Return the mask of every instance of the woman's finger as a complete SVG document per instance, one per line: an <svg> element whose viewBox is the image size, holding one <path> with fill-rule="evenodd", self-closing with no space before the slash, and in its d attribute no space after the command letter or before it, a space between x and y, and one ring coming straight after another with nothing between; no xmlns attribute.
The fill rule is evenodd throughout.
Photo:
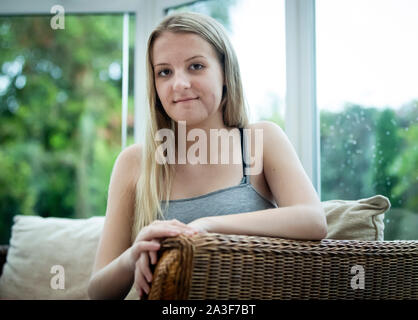
<svg viewBox="0 0 418 320"><path fill-rule="evenodd" d="M180 234L183 230L182 230L177 227L166 225L155 225L151 226L152 225L145 227L141 233L140 233L136 239L136 241L149 241L156 238L163 238L176 236Z"/></svg>
<svg viewBox="0 0 418 320"><path fill-rule="evenodd" d="M139 298L141 299L145 293L149 292L149 287L146 279L144 274L141 262L147 254L146 252L143 252L137 262L135 267L135 271L134 284L136 289L138 293Z"/></svg>
<svg viewBox="0 0 418 320"><path fill-rule="evenodd" d="M132 247L131 248L131 255L130 257L132 265L134 265L140 257L141 253L149 251L150 252L154 252L159 250L161 246L159 242L155 241L139 241L135 243L134 243Z"/></svg>
<svg viewBox="0 0 418 320"><path fill-rule="evenodd" d="M144 281L140 278L142 277L141 272L139 267L139 263L137 263L135 267L134 285L135 288L138 294L139 298L140 299L141 299L143 295L142 287L141 283Z"/></svg>
<svg viewBox="0 0 418 320"><path fill-rule="evenodd" d="M148 251L149 253L149 260L152 265L155 265L157 262L157 252L155 251ZM153 241L152 239L152 242L157 243L159 243L158 240L154 239Z"/></svg>
<svg viewBox="0 0 418 320"><path fill-rule="evenodd" d="M147 281L146 281L144 276L141 271L141 269L138 263L138 267L135 268L135 283L134 281L136 291L138 292L139 299L140 299L144 296L146 285L147 287Z"/></svg>
<svg viewBox="0 0 418 320"><path fill-rule="evenodd" d="M140 282L142 290L147 294L149 294L150 286L149 288L148 282L152 282L152 274L149 268L149 265L148 254L144 253L142 253L140 258L139 261L139 267L143 276L143 280L142 278Z"/></svg>
<svg viewBox="0 0 418 320"><path fill-rule="evenodd" d="M169 220L171 224L172 224L179 227L180 228L186 231L189 230L194 231L198 231L197 229L192 226L188 224L185 224L175 219L171 220Z"/></svg>
<svg viewBox="0 0 418 320"><path fill-rule="evenodd" d="M167 224L168 223L181 227L187 227L187 224L185 224L181 222L176 219L171 219L173 220L167 220Z"/></svg>
<svg viewBox="0 0 418 320"><path fill-rule="evenodd" d="M140 259L140 264L141 270L143 273L147 282L152 282L152 273L150 268L150 264L149 255L146 253L142 253Z"/></svg>
<svg viewBox="0 0 418 320"><path fill-rule="evenodd" d="M155 251L148 251L149 253L149 260L152 265L155 265L157 262L157 252ZM160 243L157 239L153 239L152 242L160 244Z"/></svg>
<svg viewBox="0 0 418 320"><path fill-rule="evenodd" d="M154 251L149 251L149 255L150 263L153 265L155 265L157 261L157 253Z"/></svg>
<svg viewBox="0 0 418 320"><path fill-rule="evenodd" d="M150 224L153 224L155 226L167 225L172 226L176 228L180 228L182 230L194 230L194 228L193 227L189 225L179 221L176 219L173 219L169 220L155 220Z"/></svg>

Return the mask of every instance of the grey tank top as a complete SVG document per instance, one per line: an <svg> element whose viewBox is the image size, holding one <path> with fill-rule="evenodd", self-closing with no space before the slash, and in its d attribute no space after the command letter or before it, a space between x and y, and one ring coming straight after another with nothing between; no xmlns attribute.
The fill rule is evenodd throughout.
<svg viewBox="0 0 418 320"><path fill-rule="evenodd" d="M243 160L245 153L248 157L246 144L244 140L242 128L239 128L241 136L241 150L244 175L239 185L226 188L215 191L199 196L184 199L170 200L167 210L165 209L166 201L160 202L165 220L176 219L186 224L191 222L199 218L209 216L217 216L240 213L255 211L273 208L277 207L276 204L271 202L258 193L250 182L250 178L246 173L247 162Z"/></svg>

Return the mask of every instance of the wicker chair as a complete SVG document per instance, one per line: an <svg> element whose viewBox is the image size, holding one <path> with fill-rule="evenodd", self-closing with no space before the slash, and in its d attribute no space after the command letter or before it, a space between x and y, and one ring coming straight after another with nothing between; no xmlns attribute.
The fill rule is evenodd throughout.
<svg viewBox="0 0 418 320"><path fill-rule="evenodd" d="M418 241L377 241L333 240L307 241L251 236L212 234L191 237L181 236L164 240L159 253L159 260L153 271L153 279L148 299L168 300L219 299L375 299L418 299ZM364 271L364 288L358 288L357 274L352 270L353 266L362 266Z"/></svg>
<svg viewBox="0 0 418 320"><path fill-rule="evenodd" d="M386 299L418 299L418 241L373 241L339 240L306 241L252 236L228 235L211 233L192 237L181 236L164 240L160 249L158 263L153 269L153 279L148 299L166 300L219 299ZM352 283L355 275L350 272L355 264L364 267L364 289L352 289ZM8 246L0 246L0 277L6 258Z"/></svg>

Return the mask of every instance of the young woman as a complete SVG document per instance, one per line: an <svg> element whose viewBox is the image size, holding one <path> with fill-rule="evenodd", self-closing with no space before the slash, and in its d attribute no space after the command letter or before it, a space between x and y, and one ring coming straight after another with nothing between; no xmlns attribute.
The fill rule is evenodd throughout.
<svg viewBox="0 0 418 320"><path fill-rule="evenodd" d="M327 231L326 219L320 201L291 144L280 127L270 122L248 123L239 68L236 56L223 27L212 18L197 13L181 13L167 16L149 36L147 51L147 62L149 110L145 145L134 144L122 151L115 163L109 187L106 216L88 292L91 299L123 299L134 285L140 298L149 292L149 283L153 280L149 265L155 264L161 240L182 233L192 236L198 232L252 235L312 240L325 238ZM171 130L173 139L167 138L164 143L174 145L171 161L160 161L170 150L161 151L161 130ZM218 137L213 138L212 133L226 133L234 142L226 147L218 145ZM199 132L199 158L202 162L190 161L190 156L196 156L195 141L188 141ZM254 149L255 157L259 170L247 170ZM219 161L223 157L233 159L238 153L240 161ZM268 68L269 62L259 60L259 68ZM257 140L257 132L261 132L262 140ZM211 161L217 157L218 163Z"/></svg>

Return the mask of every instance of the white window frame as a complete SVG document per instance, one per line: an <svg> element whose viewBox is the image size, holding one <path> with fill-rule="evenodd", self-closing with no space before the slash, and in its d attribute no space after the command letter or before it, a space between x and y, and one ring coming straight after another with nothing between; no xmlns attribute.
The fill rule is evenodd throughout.
<svg viewBox="0 0 418 320"><path fill-rule="evenodd" d="M321 198L320 159L320 147L319 114L316 99L316 63L315 8L315 0L285 0L286 34L286 110L285 116L286 132L295 149L304 168L311 180L313 185Z"/></svg>
<svg viewBox="0 0 418 320"><path fill-rule="evenodd" d="M285 0L286 38L286 132L297 153L306 172L320 197L320 150L319 117L316 101L315 24L315 0ZM67 13L135 13L137 17L134 60L135 64L134 77L134 139L136 143L143 143L145 135L145 111L147 107L146 78L145 58L148 35L158 22L163 18L165 9L171 7L194 2L185 0L122 0L116 1L94 0L14 0L14 1L0 1L0 15L16 15L51 14L50 9L55 5L62 5ZM124 130L128 130L124 124Z"/></svg>

